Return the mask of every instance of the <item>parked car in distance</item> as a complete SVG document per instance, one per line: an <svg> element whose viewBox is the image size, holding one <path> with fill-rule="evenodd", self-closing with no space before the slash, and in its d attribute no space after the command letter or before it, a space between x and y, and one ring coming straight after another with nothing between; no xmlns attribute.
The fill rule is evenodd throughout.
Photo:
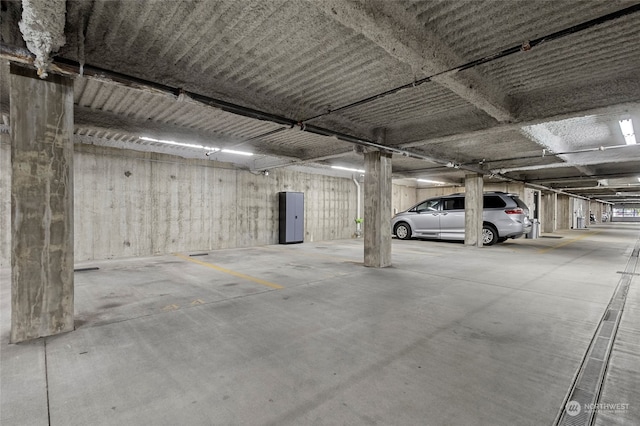
<svg viewBox="0 0 640 426"><path fill-rule="evenodd" d="M465 232L465 197L463 193L455 194L427 199L406 210L395 215L392 220L392 232L398 239L429 238L447 240L464 240ZM531 231L532 224L529 218L529 210L525 203L516 195L502 192L485 192L483 199L483 222L482 239L484 245L492 245L498 242L502 242L510 238L518 238Z"/></svg>

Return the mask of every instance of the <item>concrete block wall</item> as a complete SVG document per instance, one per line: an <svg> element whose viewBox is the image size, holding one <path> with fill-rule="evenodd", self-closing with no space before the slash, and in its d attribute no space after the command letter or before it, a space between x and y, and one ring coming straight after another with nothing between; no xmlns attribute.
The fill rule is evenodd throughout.
<svg viewBox="0 0 640 426"><path fill-rule="evenodd" d="M526 204L525 197L526 199L525 191L525 187L523 183L511 182L500 182L496 183L490 182L484 182L484 192L493 191L499 191L508 193L517 194ZM530 208L533 206L529 206Z"/></svg>
<svg viewBox="0 0 640 426"><path fill-rule="evenodd" d="M405 210L411 207L421 200L417 198L417 188L413 186L409 186L403 185L393 184L392 191L392 211L394 214Z"/></svg>
<svg viewBox="0 0 640 426"><path fill-rule="evenodd" d="M299 191L305 193L305 241L320 241L352 237L355 231L356 205L356 187L352 179L323 176L279 169L266 176L236 169L229 165L205 160L191 160L159 154L128 151L85 145L76 145L74 154L75 216L75 260L85 260L148 255L184 251L245 247L278 243L278 191ZM9 134L0 134L0 266L9 267L11 252L11 151ZM464 192L464 187L443 187L421 188L394 184L392 191L392 210L402 211L426 198ZM582 207L588 226L588 213L590 209L601 215L601 204L559 196L556 221L558 230L575 227L576 212ZM484 190L516 193L533 209L533 190L525 189L522 184L504 183L485 183Z"/></svg>
<svg viewBox="0 0 640 426"><path fill-rule="evenodd" d="M524 184L520 183L504 182L506 183L489 183L485 182L483 186L483 192L495 191L499 191L516 194L531 208L533 208L533 194L534 190L525 189ZM442 187L419 188L416 190L417 194L416 203L420 201L428 198L465 192L465 186L444 186Z"/></svg>
<svg viewBox="0 0 640 426"><path fill-rule="evenodd" d="M445 186L441 187L419 188L417 190L417 196L416 203L429 198L441 196L448 195L456 193L464 193L465 189L464 186Z"/></svg>
<svg viewBox="0 0 640 426"><path fill-rule="evenodd" d="M455 193L465 193L465 186L445 186L443 187L420 188L416 190L418 195L416 202L432 197L454 194ZM495 191L499 191L516 194L525 202L526 193L525 191L524 184L520 183L510 183L506 182L502 183L489 183L485 182L483 185L483 192Z"/></svg>
<svg viewBox="0 0 640 426"><path fill-rule="evenodd" d="M75 261L149 255L177 252L278 244L278 191L297 191L305 193L305 241L312 241L351 238L355 231L356 201L356 188L353 180L277 169L267 176L233 168L229 165L206 160L187 159L160 154L129 151L86 145L76 145L74 156L75 203L74 207ZM10 241L10 143L8 135L2 135L0 166L0 217L2 228L0 239L0 265L9 267L11 254Z"/></svg>

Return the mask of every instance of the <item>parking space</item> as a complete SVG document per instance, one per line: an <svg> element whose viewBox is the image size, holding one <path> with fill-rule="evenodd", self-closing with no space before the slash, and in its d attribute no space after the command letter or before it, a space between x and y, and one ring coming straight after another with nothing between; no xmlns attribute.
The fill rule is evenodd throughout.
<svg viewBox="0 0 640 426"><path fill-rule="evenodd" d="M167 424L425 424L483 424L490 425L551 424L558 413L640 233L640 226L610 224L584 231L557 233L558 238L518 239L488 248L471 248L458 243L393 240L393 267L376 269L362 267L362 240L351 240L261 247L144 258L88 262L76 266L100 268L76 273L76 331L26 344L8 345L9 271L2 270L2 425ZM622 380L638 357L628 350L637 346L637 292L632 281L630 311L625 313L604 394L606 400L631 404L621 424L637 424L640 415L638 382Z"/></svg>

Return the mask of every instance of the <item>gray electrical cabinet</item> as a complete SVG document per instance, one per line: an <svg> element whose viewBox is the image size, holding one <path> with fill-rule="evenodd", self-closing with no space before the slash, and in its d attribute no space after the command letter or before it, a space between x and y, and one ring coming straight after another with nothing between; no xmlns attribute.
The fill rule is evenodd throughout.
<svg viewBox="0 0 640 426"><path fill-rule="evenodd" d="M303 242L304 236L304 194L301 192L279 192L279 244L299 243Z"/></svg>

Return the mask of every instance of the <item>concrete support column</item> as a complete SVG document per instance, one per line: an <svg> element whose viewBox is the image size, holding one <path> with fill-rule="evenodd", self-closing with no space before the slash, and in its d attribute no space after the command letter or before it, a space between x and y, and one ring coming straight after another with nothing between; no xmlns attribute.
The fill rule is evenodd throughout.
<svg viewBox="0 0 640 426"><path fill-rule="evenodd" d="M603 208L603 204L599 202L595 201L591 202L592 207L591 209L598 223L601 223L602 221Z"/></svg>
<svg viewBox="0 0 640 426"><path fill-rule="evenodd" d="M51 75L45 80L41 80L34 71L11 64L10 72L10 98L12 175L11 194L12 226L12 283L11 342L13 343L74 330L73 242L73 80L57 75Z"/></svg>
<svg viewBox="0 0 640 426"><path fill-rule="evenodd" d="M470 174L465 176L465 245L483 247L482 231L483 223L483 176L476 174Z"/></svg>
<svg viewBox="0 0 640 426"><path fill-rule="evenodd" d="M561 194L557 195L556 204L557 202L556 213L556 229L560 230L563 229L570 229L572 225L572 212L570 206L570 197L567 195Z"/></svg>
<svg viewBox="0 0 640 426"><path fill-rule="evenodd" d="M549 192L545 192L543 200L543 227L542 232L548 233L552 233L556 231L557 227L557 193ZM588 221L588 215L587 218Z"/></svg>
<svg viewBox="0 0 640 426"><path fill-rule="evenodd" d="M365 153L364 207L364 265L370 267L387 267L391 265L391 225L392 209L391 205L392 197L392 179L391 154L379 151Z"/></svg>

